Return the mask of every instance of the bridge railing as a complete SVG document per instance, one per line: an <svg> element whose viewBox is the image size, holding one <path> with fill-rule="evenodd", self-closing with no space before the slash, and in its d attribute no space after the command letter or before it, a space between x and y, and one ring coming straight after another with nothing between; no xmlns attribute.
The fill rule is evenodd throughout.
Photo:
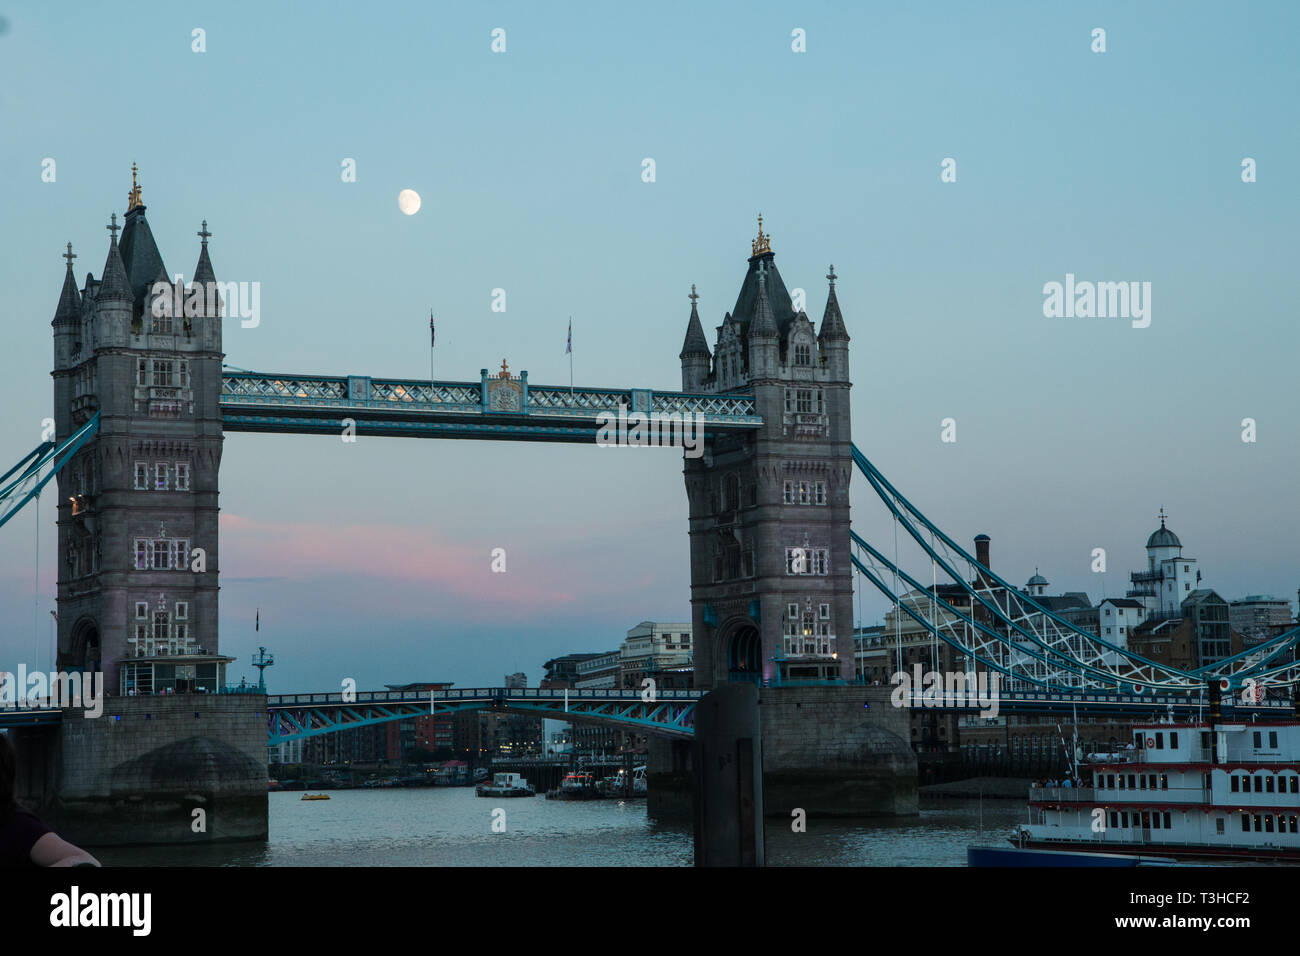
<svg viewBox="0 0 1300 956"><path fill-rule="evenodd" d="M488 700L500 698L510 700L564 701L579 702L586 700L640 701L643 693L637 690L586 688L563 690L532 688L465 688L459 689L411 691L358 692L354 694L322 693L268 695L268 707L324 705L344 705L402 703L422 703L442 701ZM698 690L663 689L656 692L655 701L697 701L705 692Z"/></svg>

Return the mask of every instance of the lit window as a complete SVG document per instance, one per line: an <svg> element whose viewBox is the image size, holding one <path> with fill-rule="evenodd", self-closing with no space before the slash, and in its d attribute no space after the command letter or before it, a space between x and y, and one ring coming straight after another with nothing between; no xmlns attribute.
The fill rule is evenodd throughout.
<svg viewBox="0 0 1300 956"><path fill-rule="evenodd" d="M154 487L155 490L167 490L169 485L169 466L165 463L156 463L154 470L155 474Z"/></svg>

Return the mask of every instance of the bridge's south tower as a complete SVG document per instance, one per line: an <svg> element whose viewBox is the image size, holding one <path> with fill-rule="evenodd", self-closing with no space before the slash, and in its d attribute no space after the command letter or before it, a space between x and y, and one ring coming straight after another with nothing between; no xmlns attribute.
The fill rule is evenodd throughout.
<svg viewBox="0 0 1300 956"><path fill-rule="evenodd" d="M852 596L849 530L849 485L851 470L849 339L836 297L833 266L820 332L802 309L797 311L778 270L761 219L735 308L722 319L712 353L705 337L692 289L692 309L681 355L684 391L709 394L753 394L765 425L752 433L714 437L702 458L686 460L684 471L689 503L696 683L706 689L730 681L854 678Z"/></svg>
<svg viewBox="0 0 1300 956"><path fill-rule="evenodd" d="M106 689L111 695L197 689L214 691L224 684L226 659L218 655L218 473L223 445L219 404L222 351L220 304L208 251L206 222L192 284L187 290L169 279L147 219L139 187L133 183L120 242L114 213L107 259L99 280L88 274L83 289L77 290L69 245L67 272L53 324L56 437L61 441L98 411L100 430L58 474L58 648L60 669L104 670ZM156 282L166 284L166 302L158 301Z"/></svg>

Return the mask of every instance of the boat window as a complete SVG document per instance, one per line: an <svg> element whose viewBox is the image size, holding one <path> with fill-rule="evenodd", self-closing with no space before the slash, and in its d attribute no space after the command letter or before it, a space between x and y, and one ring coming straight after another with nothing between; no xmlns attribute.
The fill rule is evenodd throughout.
<svg viewBox="0 0 1300 956"><path fill-rule="evenodd" d="M1152 826L1155 830L1161 828L1160 814L1157 812L1152 814Z"/></svg>
<svg viewBox="0 0 1300 956"><path fill-rule="evenodd" d="M1253 746L1258 749L1262 747L1262 735L1260 731L1255 731L1253 734Z"/></svg>
<svg viewBox="0 0 1300 956"><path fill-rule="evenodd" d="M1117 811L1112 811L1109 813L1110 825L1113 830L1119 827L1119 815Z"/></svg>
<svg viewBox="0 0 1300 956"><path fill-rule="evenodd" d="M1256 814L1253 817L1253 827L1255 832L1261 832L1262 830L1261 819L1260 815Z"/></svg>
<svg viewBox="0 0 1300 956"><path fill-rule="evenodd" d="M1135 779L1135 775L1129 773L1128 778L1128 785L1129 789L1136 789Z"/></svg>
<svg viewBox="0 0 1300 956"><path fill-rule="evenodd" d="M1125 789L1125 779L1123 775L1119 775L1118 780L1118 789Z"/></svg>
<svg viewBox="0 0 1300 956"><path fill-rule="evenodd" d="M1151 829L1151 815L1150 811L1143 811L1141 815L1141 824L1144 829Z"/></svg>
<svg viewBox="0 0 1300 956"><path fill-rule="evenodd" d="M1241 816L1241 825L1242 832L1250 832L1250 815L1243 813Z"/></svg>
<svg viewBox="0 0 1300 956"><path fill-rule="evenodd" d="M1129 827L1129 814L1126 810L1121 813L1121 825L1124 829Z"/></svg>
<svg viewBox="0 0 1300 956"><path fill-rule="evenodd" d="M1239 792L1240 788L1240 782L1238 776L1234 775L1230 775L1230 788L1231 792Z"/></svg>
<svg viewBox="0 0 1300 956"><path fill-rule="evenodd" d="M1211 743L1209 731L1203 731L1201 734L1201 747L1206 750L1210 749Z"/></svg>
<svg viewBox="0 0 1300 956"><path fill-rule="evenodd" d="M1300 821L1298 821L1297 815L1291 815L1288 817L1289 827L1289 832L1294 833L1300 832L1297 828Z"/></svg>
<svg viewBox="0 0 1300 956"><path fill-rule="evenodd" d="M1169 811L1164 811L1164 828L1168 829L1171 828L1171 815Z"/></svg>
<svg viewBox="0 0 1300 956"><path fill-rule="evenodd" d="M1224 818L1216 818L1216 835L1224 835L1225 831L1225 822Z"/></svg>
<svg viewBox="0 0 1300 956"><path fill-rule="evenodd" d="M1156 750L1164 750L1164 736L1162 732L1157 732L1155 736L1156 746Z"/></svg>
<svg viewBox="0 0 1300 956"><path fill-rule="evenodd" d="M1300 792L1300 775L1292 775L1290 778L1290 792L1294 794Z"/></svg>
<svg viewBox="0 0 1300 956"><path fill-rule="evenodd" d="M1269 833L1274 833L1274 819L1272 815L1265 815L1265 831Z"/></svg>
<svg viewBox="0 0 1300 956"><path fill-rule="evenodd" d="M1265 778L1265 786L1266 792L1271 793L1275 792L1274 778L1270 775Z"/></svg>
<svg viewBox="0 0 1300 956"><path fill-rule="evenodd" d="M1269 731L1269 747L1275 750L1278 746L1278 736L1276 731Z"/></svg>
<svg viewBox="0 0 1300 956"><path fill-rule="evenodd" d="M1170 749L1176 749L1178 745L1178 736L1177 732L1170 732Z"/></svg>
<svg viewBox="0 0 1300 956"><path fill-rule="evenodd" d="M1150 789L1157 789L1157 779L1155 774L1153 774L1148 776L1149 784L1148 784Z"/></svg>
<svg viewBox="0 0 1300 956"><path fill-rule="evenodd" d="M1169 783L1167 774L1160 774L1160 789L1165 790L1169 790Z"/></svg>
<svg viewBox="0 0 1300 956"><path fill-rule="evenodd" d="M1254 776L1254 792L1259 793L1263 792L1263 780L1262 776Z"/></svg>

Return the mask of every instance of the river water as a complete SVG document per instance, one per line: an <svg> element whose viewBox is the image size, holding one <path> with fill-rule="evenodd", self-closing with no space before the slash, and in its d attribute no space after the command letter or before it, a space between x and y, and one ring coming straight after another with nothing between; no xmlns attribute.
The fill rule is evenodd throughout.
<svg viewBox="0 0 1300 956"><path fill-rule="evenodd" d="M269 793L269 838L266 842L188 847L97 848L93 852L106 866L691 866L694 858L689 823L648 821L645 800L568 802L531 798L503 800L477 797L472 787L330 791L329 801L302 801L300 792ZM775 818L766 822L766 853L768 865L825 866L964 866L966 847L972 843L1005 843L1012 824L1026 820L1025 804L1009 800L923 800L920 816L900 819L808 820L806 833L794 833L790 824ZM494 809L504 810L504 832L494 832Z"/></svg>

